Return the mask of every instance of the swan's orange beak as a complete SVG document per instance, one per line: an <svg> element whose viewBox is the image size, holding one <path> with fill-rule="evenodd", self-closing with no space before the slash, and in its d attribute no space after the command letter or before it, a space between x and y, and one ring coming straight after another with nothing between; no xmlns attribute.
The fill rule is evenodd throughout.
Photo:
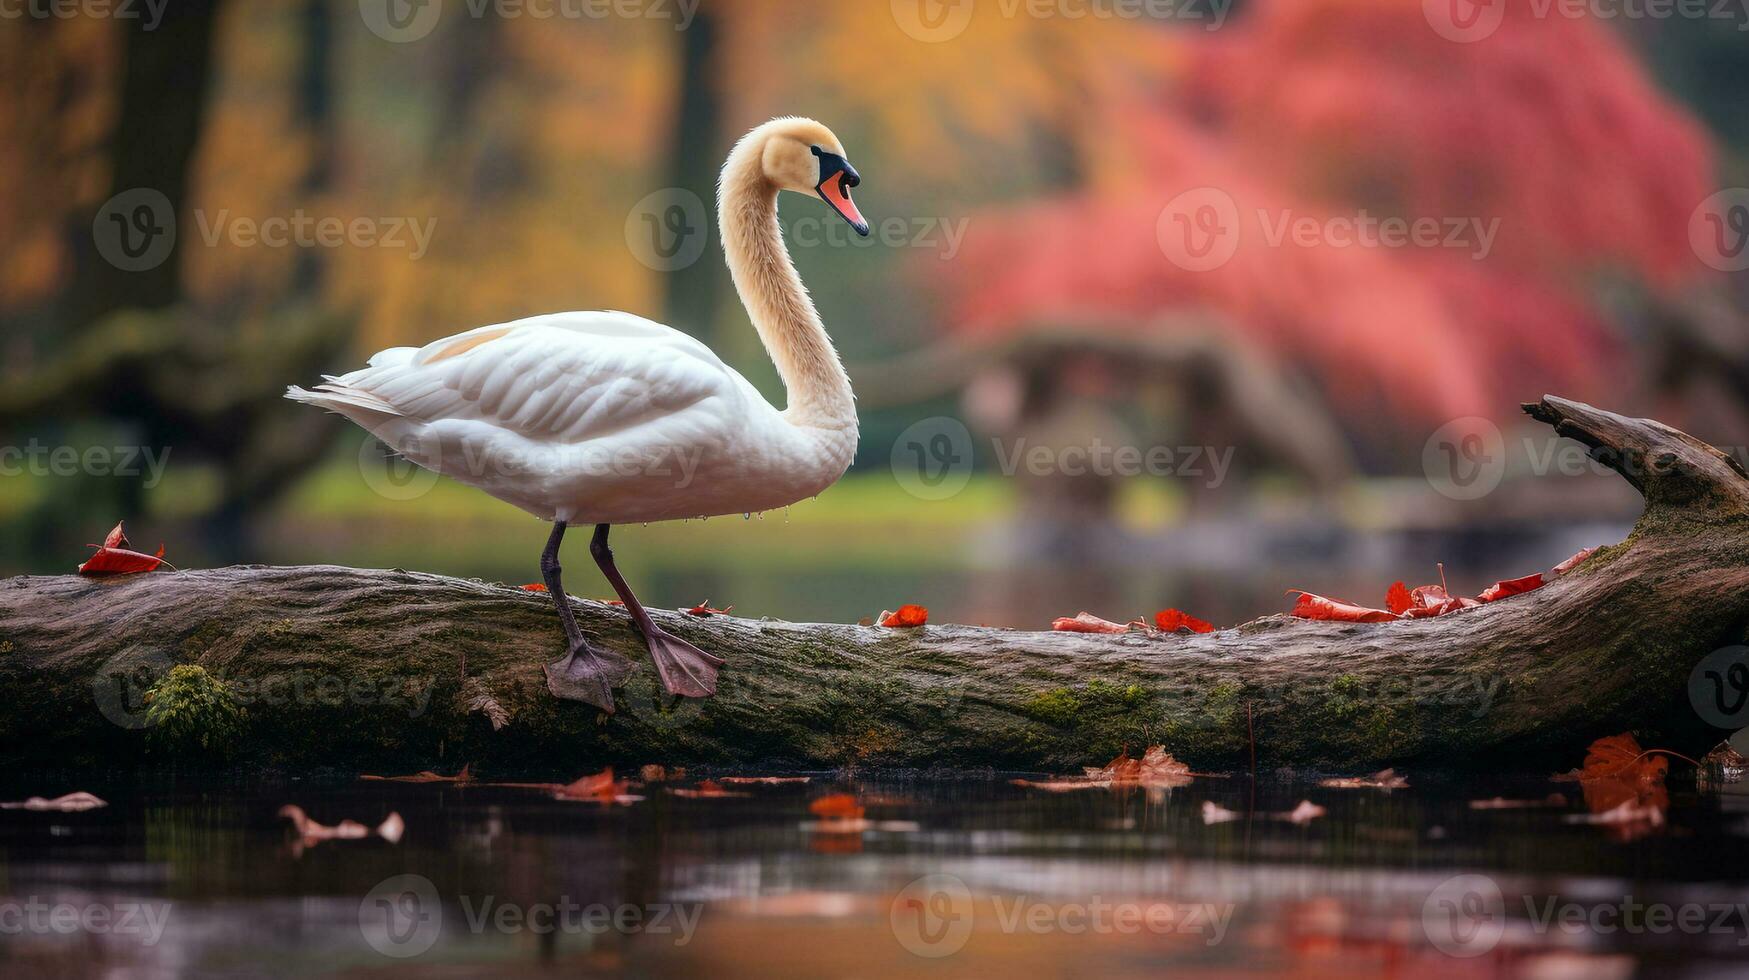
<svg viewBox="0 0 1749 980"><path fill-rule="evenodd" d="M854 168L841 156L821 150L816 146L812 151L820 158L821 180L816 186L817 193L830 206L860 235L865 237L870 234L870 227L851 198L849 191L860 183L860 177Z"/></svg>

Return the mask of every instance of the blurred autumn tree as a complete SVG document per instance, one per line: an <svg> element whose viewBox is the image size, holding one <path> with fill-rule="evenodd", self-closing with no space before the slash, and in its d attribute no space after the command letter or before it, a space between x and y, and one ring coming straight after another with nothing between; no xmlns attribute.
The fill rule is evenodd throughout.
<svg viewBox="0 0 1749 980"><path fill-rule="evenodd" d="M1481 43L1453 44L1430 29L1418 5L1347 0L1255 0L1216 38L1181 33L1158 38L1175 68L1157 85L1086 109L1123 150L1128 165L1059 200L991 209L976 219L961 261L938 271L951 295L951 322L964 335L1006 335L1043 321L1096 314L1121 330L1150 331L1191 321L1161 313L1213 312L1269 360L1286 384L1310 384L1358 435L1407 438L1460 415L1496 415L1501 406L1545 390L1616 400L1640 375L1625 352L1660 320L1658 310L1710 282L1688 244L1688 217L1714 186L1710 141L1686 112L1658 93L1614 30L1589 18L1535 17L1516 7L1498 32ZM1270 242L1271 225L1287 215L1323 223L1360 214L1405 219L1499 221L1491 249L1346 247L1324 237L1308 245ZM1233 258L1203 270L1168 260L1168 204L1202 188L1233 203ZM1624 309L1622 283L1654 300Z"/></svg>

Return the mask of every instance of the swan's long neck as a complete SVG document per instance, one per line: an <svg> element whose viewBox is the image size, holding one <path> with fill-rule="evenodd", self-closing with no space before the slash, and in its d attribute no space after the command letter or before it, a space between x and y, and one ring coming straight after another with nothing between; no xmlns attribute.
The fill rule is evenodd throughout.
<svg viewBox="0 0 1749 980"><path fill-rule="evenodd" d="M747 139L735 148L723 170L719 191L719 220L728 265L737 291L787 390L789 403L784 416L795 425L822 428L855 427L856 419L850 382L785 246L777 214L777 188L765 177L761 161L764 140Z"/></svg>

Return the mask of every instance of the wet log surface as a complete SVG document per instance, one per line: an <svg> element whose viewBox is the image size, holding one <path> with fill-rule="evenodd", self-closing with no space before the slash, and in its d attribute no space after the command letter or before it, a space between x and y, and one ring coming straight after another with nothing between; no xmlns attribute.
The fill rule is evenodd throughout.
<svg viewBox="0 0 1749 980"><path fill-rule="evenodd" d="M565 772L630 763L817 768L850 764L1063 770L1109 758L1121 746L1160 742L1201 770L1244 768L1254 745L1258 765L1364 770L1390 765L1440 767L1573 765L1591 738L1631 729L1669 745L1702 749L1719 735L1703 726L1688 702L1689 673L1712 650L1744 640L1749 618L1749 477L1725 454L1669 427L1550 397L1525 411L1584 444L1642 492L1647 506L1633 533L1537 591L1443 617L1372 624L1317 623L1275 615L1206 635L1084 635L943 625L904 630L654 613L666 628L727 659L717 698L675 703L666 698L622 609L574 599L579 623L590 638L628 660L614 716L549 694L541 667L561 655L563 637L547 596L498 585L398 570L255 566L145 574L105 580L27 575L0 582L0 760L29 766L226 765L294 770L549 769ZM215 749L171 742L143 723L142 691L172 665L197 664L232 690L247 716Z"/></svg>

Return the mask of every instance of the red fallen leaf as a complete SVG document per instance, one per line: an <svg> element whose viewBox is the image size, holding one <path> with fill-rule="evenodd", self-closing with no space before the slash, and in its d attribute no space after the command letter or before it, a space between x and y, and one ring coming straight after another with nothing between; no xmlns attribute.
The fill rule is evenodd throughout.
<svg viewBox="0 0 1749 980"><path fill-rule="evenodd" d="M710 608L708 599L684 611L686 614L699 617L714 615L726 615L735 607L731 605L723 609Z"/></svg>
<svg viewBox="0 0 1749 980"><path fill-rule="evenodd" d="M1551 571L1554 576L1564 575L1578 565L1582 563L1598 550L1597 546L1583 549L1555 566Z"/></svg>
<svg viewBox="0 0 1749 980"><path fill-rule="evenodd" d="M1103 619L1083 610L1073 618L1058 618L1053 621L1052 626L1053 631L1111 634L1124 633L1130 631L1128 626Z"/></svg>
<svg viewBox="0 0 1749 980"><path fill-rule="evenodd" d="M1479 600L1485 603L1535 590L1545 584L1543 573L1534 573L1520 578L1499 581L1485 589L1478 596Z"/></svg>
<svg viewBox="0 0 1749 980"><path fill-rule="evenodd" d="M467 783L473 780L469 765L465 765L455 776L444 776L428 770L409 776L393 776L361 775L357 778L366 781L390 781L410 783Z"/></svg>
<svg viewBox="0 0 1749 980"><path fill-rule="evenodd" d="M1211 623L1194 617L1174 608L1168 608L1155 613L1154 621L1157 628L1164 632L1188 631L1194 633L1207 633L1214 632L1215 628Z"/></svg>
<svg viewBox="0 0 1749 980"><path fill-rule="evenodd" d="M1367 788L1387 790L1409 787L1406 777L1397 773L1391 767L1367 777L1340 777L1321 780L1318 785L1325 788L1346 789L1363 789Z"/></svg>
<svg viewBox="0 0 1749 980"><path fill-rule="evenodd" d="M852 794L840 793L824 796L813 800L809 805L810 812L824 820L861 818L865 811Z"/></svg>
<svg viewBox="0 0 1749 980"><path fill-rule="evenodd" d="M1411 594L1403 582L1399 580L1391 585L1387 593L1386 607L1391 613L1401 615L1409 611L1415 605Z"/></svg>
<svg viewBox="0 0 1749 980"><path fill-rule="evenodd" d="M1385 610L1363 607L1341 600L1333 599L1300 590L1289 590L1290 594L1298 592L1299 598L1291 613L1295 617L1308 619L1350 622L1381 622L1395 620L1396 616Z"/></svg>
<svg viewBox="0 0 1749 980"><path fill-rule="evenodd" d="M744 797L750 794L725 790L717 781L705 780L692 789L680 788L670 788L669 791L672 795L683 798L717 798Z"/></svg>
<svg viewBox="0 0 1749 980"><path fill-rule="evenodd" d="M31 797L24 801L0 803L0 809L18 809L49 812L79 812L107 806L107 802L96 796L87 792L79 791L51 799L40 797Z"/></svg>
<svg viewBox="0 0 1749 980"><path fill-rule="evenodd" d="M531 583L520 586L520 590L538 593L547 593L548 589L546 585L542 583Z"/></svg>
<svg viewBox="0 0 1749 980"><path fill-rule="evenodd" d="M1588 749L1584 764L1577 773L1589 814L1570 818L1570 822L1596 823L1608 826L1613 837L1625 841L1641 838L1663 826L1664 814L1670 803L1665 778L1670 762L1657 750L1644 750L1630 732L1595 740Z"/></svg>
<svg viewBox="0 0 1749 980"><path fill-rule="evenodd" d="M598 773L584 776L572 783L559 788L555 797L564 800L578 800L609 804L634 802L643 798L625 794L627 782L615 779L615 770L611 766Z"/></svg>
<svg viewBox="0 0 1749 980"><path fill-rule="evenodd" d="M1663 779L1668 771L1668 759L1657 753L1661 750L1644 750L1630 732L1598 739L1589 746L1585 760L1579 772L1579 780L1585 781L1603 778L1622 777L1638 780Z"/></svg>
<svg viewBox="0 0 1749 980"><path fill-rule="evenodd" d="M375 835L396 844L404 834L405 826L403 819L395 812L391 812L378 827L372 828L353 820L346 819L333 826L326 825L312 819L298 806L287 804L278 811L279 817L290 821L299 839L294 846L294 851L299 854L306 847L331 840L360 839Z"/></svg>
<svg viewBox="0 0 1749 980"><path fill-rule="evenodd" d="M906 604L900 606L896 612L883 612L879 620L880 626L904 628L924 626L927 622L929 612L924 606L912 604Z"/></svg>
<svg viewBox="0 0 1749 980"><path fill-rule="evenodd" d="M93 577L154 571L161 566L170 564L163 560L164 548L162 544L154 556L131 550L121 521L106 536L104 545L87 545L97 550L94 554L77 568L78 574Z"/></svg>

